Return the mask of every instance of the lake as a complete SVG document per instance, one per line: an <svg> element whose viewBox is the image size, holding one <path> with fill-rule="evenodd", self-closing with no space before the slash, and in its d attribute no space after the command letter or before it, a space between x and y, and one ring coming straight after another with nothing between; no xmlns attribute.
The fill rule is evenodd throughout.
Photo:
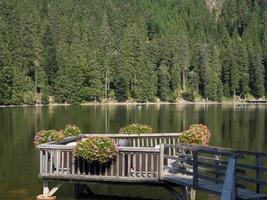
<svg viewBox="0 0 267 200"><path fill-rule="evenodd" d="M39 164L39 160L37 151L34 147L32 140L36 132L42 129L60 129L64 128L65 124L75 124L81 128L83 133L117 133L120 128L130 123L144 123L152 126L155 132L180 132L193 123L202 123L208 125L212 133L211 140L211 145L236 148L246 150L267 151L267 105L248 105L242 108L236 105L204 104L188 105L173 104L169 105L145 105L141 106L131 105L126 105L64 106L36 107L30 107L0 108L0 199L13 200L31 200L41 193L42 186L38 176ZM162 188L139 186L135 187L117 185L93 184L91 186L96 194L116 194L120 196L130 195L135 199L145 198L150 199L157 197L163 200L174 199ZM68 184L63 186L57 193L57 200L71 200L75 199L72 185ZM100 196L97 195L89 199L107 200L116 199L120 200L129 198ZM197 199L214 199L214 197L207 197L204 193L199 193Z"/></svg>

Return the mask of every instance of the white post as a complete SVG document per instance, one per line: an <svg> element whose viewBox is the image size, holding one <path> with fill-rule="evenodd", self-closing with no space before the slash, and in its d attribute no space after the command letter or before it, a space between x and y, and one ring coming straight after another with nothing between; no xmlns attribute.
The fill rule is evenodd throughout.
<svg viewBox="0 0 267 200"><path fill-rule="evenodd" d="M158 172L159 176L159 180L162 180L163 176L163 172L164 160L164 144L160 144L159 160L159 170Z"/></svg>
<svg viewBox="0 0 267 200"><path fill-rule="evenodd" d="M48 181L44 180L43 183L43 195L44 197L48 197L49 189L48 185Z"/></svg>

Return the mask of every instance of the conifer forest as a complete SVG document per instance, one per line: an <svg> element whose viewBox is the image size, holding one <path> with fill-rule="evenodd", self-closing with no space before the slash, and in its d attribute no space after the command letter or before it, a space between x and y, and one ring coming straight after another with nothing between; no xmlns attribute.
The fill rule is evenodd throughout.
<svg viewBox="0 0 267 200"><path fill-rule="evenodd" d="M34 104L38 101L46 105L51 98L58 103L64 103L101 102L111 100L122 102L134 100L140 102L166 101L173 102L180 98L190 101L204 100L209 101L221 101L237 98L241 99L250 98L260 99L267 97L267 0L214 0L215 7L209 7L207 1L202 0L39 0L0 0L0 105Z"/></svg>

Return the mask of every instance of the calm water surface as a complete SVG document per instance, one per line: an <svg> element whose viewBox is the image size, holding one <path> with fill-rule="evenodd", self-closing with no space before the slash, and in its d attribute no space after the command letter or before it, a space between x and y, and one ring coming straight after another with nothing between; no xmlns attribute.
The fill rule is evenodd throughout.
<svg viewBox="0 0 267 200"><path fill-rule="evenodd" d="M129 106L123 105L121 106L73 106L39 107L0 108L0 199L11 200L31 200L41 193L41 182L38 178L39 163L37 151L35 149L32 142L34 135L38 130L45 129L59 129L64 128L65 124L75 124L81 127L83 133L117 133L119 128L130 123L138 122L148 124L152 126L155 132L179 132L186 128L193 123L200 123L207 124L212 132L211 145L237 148L246 150L267 151L267 105L248 105L244 108L240 108L232 105L153 105L138 107L133 105ZM115 199L122 200L124 195L129 195L136 199L141 199L141 197L148 199L158 199L167 200L172 198L164 189L152 187L143 187L139 186L135 187L116 185L103 185L95 184L91 186L96 194L116 194L122 197L95 196L86 199L110 200ZM57 200L71 200L75 199L72 185L68 184L61 188L57 194ZM203 194L198 194L198 199L214 199L216 198Z"/></svg>

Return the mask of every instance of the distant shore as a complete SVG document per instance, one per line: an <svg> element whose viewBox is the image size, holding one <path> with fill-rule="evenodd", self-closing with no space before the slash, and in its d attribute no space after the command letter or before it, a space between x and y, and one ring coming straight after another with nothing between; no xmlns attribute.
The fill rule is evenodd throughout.
<svg viewBox="0 0 267 200"><path fill-rule="evenodd" d="M150 105L195 105L210 105L215 104L213 105L220 104L229 104L227 105L234 104L232 105L237 104L267 104L267 100L264 100L264 103L263 101L251 100L251 102L248 102L244 100L240 101L232 101L228 100L230 101L215 102L211 101L201 101L191 102L187 101L169 102L165 102L161 101L157 102L147 102L143 103L133 102L114 102L116 101L108 102L89 102L77 104L61 103L38 104L29 105L25 104L19 105L0 105L0 108L11 107L33 107L52 106L69 106L73 105L88 106L95 106L112 105L116 106L117 105L133 105L137 106Z"/></svg>

